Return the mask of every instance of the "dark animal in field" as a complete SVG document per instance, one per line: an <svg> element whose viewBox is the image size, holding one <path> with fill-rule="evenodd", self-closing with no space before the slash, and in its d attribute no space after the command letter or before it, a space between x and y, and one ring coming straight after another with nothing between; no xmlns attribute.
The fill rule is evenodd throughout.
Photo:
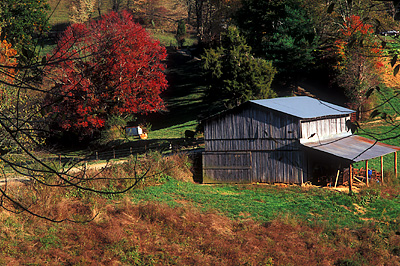
<svg viewBox="0 0 400 266"><path fill-rule="evenodd" d="M196 132L191 130L186 130L185 133L185 139L189 139L194 140L195 138Z"/></svg>

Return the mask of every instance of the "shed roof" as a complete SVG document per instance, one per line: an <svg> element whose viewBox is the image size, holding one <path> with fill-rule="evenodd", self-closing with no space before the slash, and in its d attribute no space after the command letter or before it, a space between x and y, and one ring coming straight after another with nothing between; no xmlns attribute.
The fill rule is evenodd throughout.
<svg viewBox="0 0 400 266"><path fill-rule="evenodd" d="M327 116L336 115L346 115L352 113L356 111L346 108L317 99L306 96L296 96L294 97L288 97L267 99L257 100L252 100L249 102L271 109L303 119L307 119Z"/></svg>
<svg viewBox="0 0 400 266"><path fill-rule="evenodd" d="M363 161L382 156L400 150L400 147L390 145L382 143L356 135L351 135L344 137L336 138L324 140L318 141L320 142L303 143L304 146L343 158L349 160L353 162Z"/></svg>

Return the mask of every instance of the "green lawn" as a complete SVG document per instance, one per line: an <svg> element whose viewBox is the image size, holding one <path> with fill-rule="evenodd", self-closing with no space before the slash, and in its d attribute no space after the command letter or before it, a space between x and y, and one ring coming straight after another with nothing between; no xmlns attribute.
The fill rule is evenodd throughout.
<svg viewBox="0 0 400 266"><path fill-rule="evenodd" d="M374 91L374 98L376 102L376 106L375 109L380 112L379 115L370 120L360 124L360 128L356 134L379 141L388 144L396 146L400 146L400 121L396 121L396 119L400 113L400 103L399 90L381 86L379 91ZM384 156L384 172L394 172L394 153ZM380 171L380 158L369 160L369 168L375 169ZM358 168L365 167L365 162L361 162L354 165ZM384 119L383 113L387 114L388 118Z"/></svg>
<svg viewBox="0 0 400 266"><path fill-rule="evenodd" d="M171 206L181 206L185 204L192 204L205 211L210 210L215 210L233 219L243 219L251 217L262 222L267 222L276 218L287 219L293 218L305 221L312 226L323 226L330 229L339 228L360 228L370 221L377 223L385 230L395 226L400 213L400 198L387 199L381 196L380 191L376 189L366 190L359 194L348 194L321 188L312 188L293 186L282 188L271 185L202 185L184 182L171 179L163 185L146 188L142 190L132 190L132 200L136 202L145 201L157 201L165 203Z"/></svg>

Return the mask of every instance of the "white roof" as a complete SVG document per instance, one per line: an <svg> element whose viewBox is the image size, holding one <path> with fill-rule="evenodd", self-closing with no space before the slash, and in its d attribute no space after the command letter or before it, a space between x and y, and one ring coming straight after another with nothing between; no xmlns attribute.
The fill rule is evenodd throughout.
<svg viewBox="0 0 400 266"><path fill-rule="evenodd" d="M314 118L335 115L346 115L352 113L356 111L350 109L326 102L313 98L306 96L297 96L293 97L287 97L267 99L257 100L252 100L249 102L268 108L287 114L304 119Z"/></svg>

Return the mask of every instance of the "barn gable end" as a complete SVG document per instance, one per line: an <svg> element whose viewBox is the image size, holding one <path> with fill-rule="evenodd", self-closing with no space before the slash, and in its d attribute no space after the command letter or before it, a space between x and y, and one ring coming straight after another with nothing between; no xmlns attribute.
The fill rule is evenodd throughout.
<svg viewBox="0 0 400 266"><path fill-rule="evenodd" d="M203 156L203 178L205 183L222 182L272 182L301 183L303 178L302 168L303 160L303 152L300 148L299 139L301 134L299 118L272 110L268 110L255 104L249 103L220 115L215 116L205 121L204 126L205 152Z"/></svg>

